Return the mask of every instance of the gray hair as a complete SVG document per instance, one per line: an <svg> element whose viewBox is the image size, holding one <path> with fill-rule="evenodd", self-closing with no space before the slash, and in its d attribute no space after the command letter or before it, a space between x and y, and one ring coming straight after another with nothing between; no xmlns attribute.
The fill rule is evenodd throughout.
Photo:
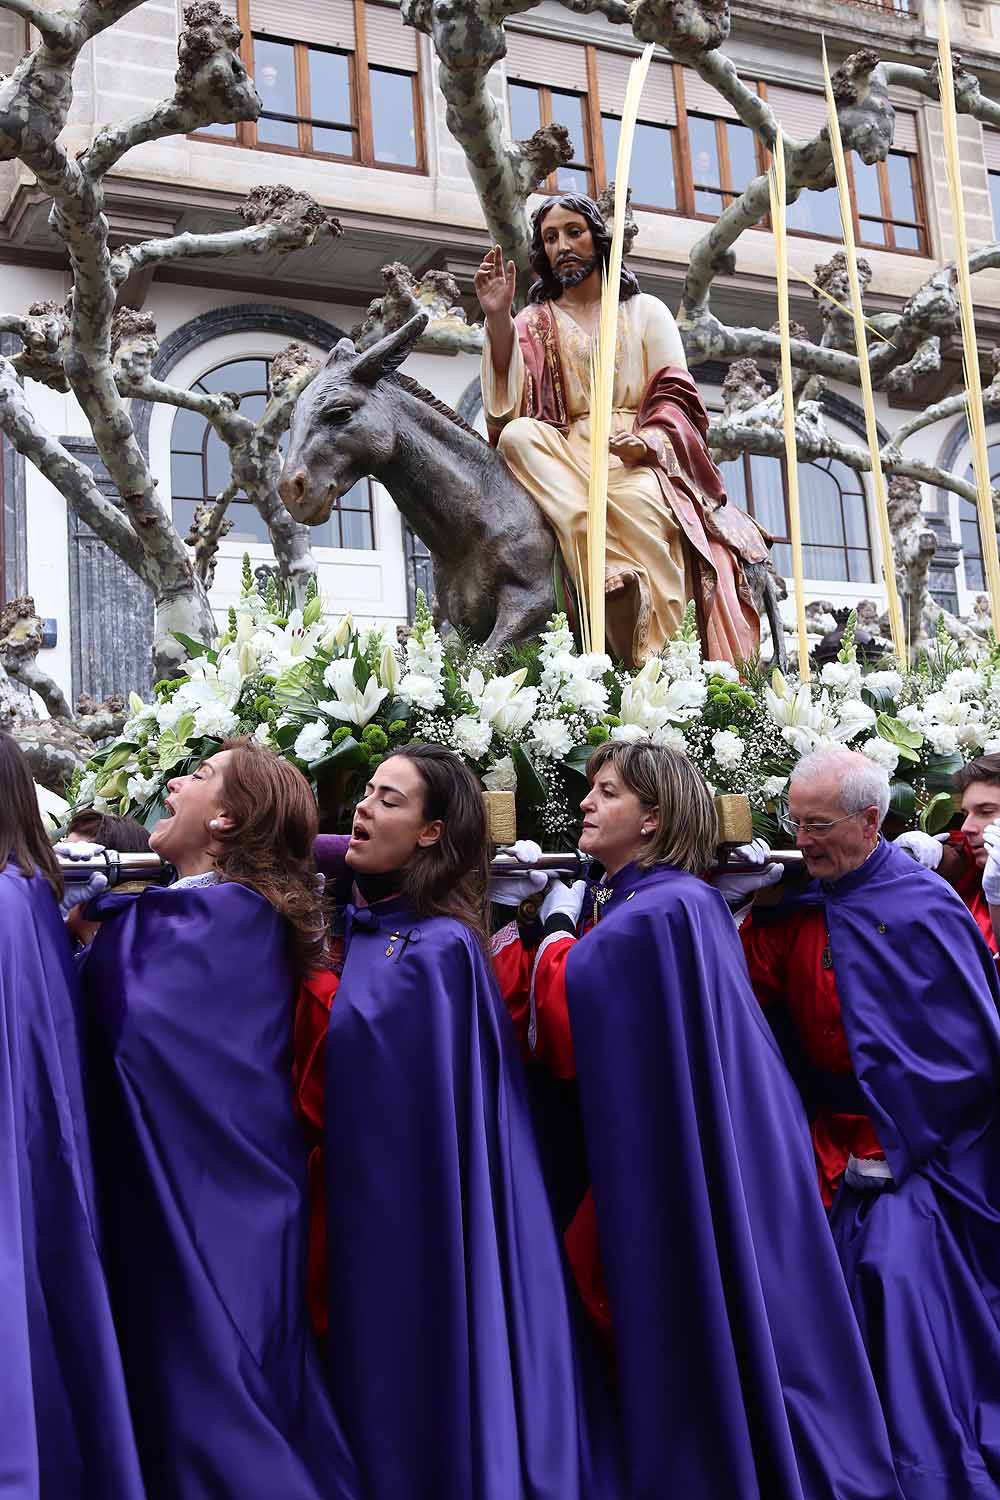
<svg viewBox="0 0 1000 1500"><path fill-rule="evenodd" d="M816 749L802 757L791 774L791 782L811 780L829 777L837 782L840 805L846 815L857 814L870 807L877 807L880 825L885 818L890 804L890 779L887 770L862 754L840 746Z"/></svg>

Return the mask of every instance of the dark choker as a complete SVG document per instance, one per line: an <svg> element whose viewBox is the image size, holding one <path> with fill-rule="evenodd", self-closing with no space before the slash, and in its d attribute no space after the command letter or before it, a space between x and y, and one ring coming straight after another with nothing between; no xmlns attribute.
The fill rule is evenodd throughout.
<svg viewBox="0 0 1000 1500"><path fill-rule="evenodd" d="M397 870L378 874L356 873L354 877L354 883L368 905L374 905L400 893L403 882L403 874Z"/></svg>

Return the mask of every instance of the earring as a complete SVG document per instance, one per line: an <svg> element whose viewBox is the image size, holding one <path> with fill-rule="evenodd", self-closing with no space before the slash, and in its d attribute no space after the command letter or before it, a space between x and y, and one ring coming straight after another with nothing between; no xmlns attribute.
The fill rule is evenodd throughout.
<svg viewBox="0 0 1000 1500"><path fill-rule="evenodd" d="M650 837L652 830L645 827L641 829L641 837Z"/></svg>
<svg viewBox="0 0 1000 1500"><path fill-rule="evenodd" d="M218 829L219 825L219 821L216 817L210 820L208 825L209 829L214 830Z"/></svg>

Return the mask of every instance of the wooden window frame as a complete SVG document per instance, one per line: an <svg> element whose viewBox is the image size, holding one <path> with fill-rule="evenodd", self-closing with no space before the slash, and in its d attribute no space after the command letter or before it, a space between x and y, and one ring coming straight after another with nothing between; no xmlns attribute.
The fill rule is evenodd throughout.
<svg viewBox="0 0 1000 1500"><path fill-rule="evenodd" d="M750 129L740 121L687 109L684 66L675 62L668 64L672 69L677 119L673 126L661 120L639 120L668 133L673 159L676 206L672 209L635 202L634 207L642 211L711 223L717 216L696 210L689 125L691 116L713 122L721 187L701 190L717 193L722 213L740 193L732 184L727 125L734 124ZM920 152L891 147L893 153L908 158L917 220L912 221L893 216L888 162L878 162L881 217L865 214L865 218L885 225L886 244L874 246L862 238L852 165L848 156L848 167L854 227L859 247L924 258L930 254L926 199ZM605 161L603 126L604 118L618 118L614 111L601 106L598 55L602 49L591 43L584 43L587 80L587 94L579 95L572 90L555 89L582 99L584 144L589 160L575 165L580 169L586 168L593 197L605 189L613 166ZM537 91L539 98L539 123L551 124L551 86L529 79L507 79L511 83ZM895 227L914 229L919 242L916 248L896 246ZM767 172L768 164L762 141L752 132L758 175ZM793 229L794 236L835 245L840 237ZM556 173L548 175L543 186L548 193L557 191ZM767 85L763 79L752 82L761 98L767 100ZM768 215L751 227L769 231L771 227Z"/></svg>
<svg viewBox="0 0 1000 1500"><path fill-rule="evenodd" d="M533 90L538 95L539 109L539 128L554 123L551 103L553 94L578 99L581 106L581 124L583 132L583 149L589 159L579 162L569 162L549 174L544 180L544 190L548 195L562 191L558 185L558 170L570 170L585 171L588 181L588 196L597 196L596 180L595 139L592 122L590 76L588 72L588 90L584 94L568 88L560 88L525 79L507 79L508 90L512 86ZM536 191L543 191L540 183ZM600 155L603 161L603 145Z"/></svg>
<svg viewBox="0 0 1000 1500"><path fill-rule="evenodd" d="M290 122L298 125L299 145L289 146L259 141L256 121L237 122L235 137L218 136L208 131L192 132L196 138L280 155L307 156L312 159L358 165L410 175L428 175L419 54L415 69L369 63L365 14L368 0L353 0L355 46L353 51L295 40L270 33L253 32L251 22L251 0L237 0L237 20L243 33L240 56L250 76L254 77L254 42L257 38L292 47L295 71L297 116ZM416 165L385 162L375 159L369 69L410 77L416 157ZM323 120L311 114L310 85L308 58L310 50L348 57L353 118L349 125ZM350 130L357 149L350 155L313 150L313 128Z"/></svg>

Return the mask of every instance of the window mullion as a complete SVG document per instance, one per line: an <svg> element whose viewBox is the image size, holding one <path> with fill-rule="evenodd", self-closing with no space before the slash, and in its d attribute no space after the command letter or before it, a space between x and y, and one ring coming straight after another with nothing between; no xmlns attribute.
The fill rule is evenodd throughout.
<svg viewBox="0 0 1000 1500"><path fill-rule="evenodd" d="M672 65L677 117L678 149L675 155L675 169L677 173L677 210L685 216L694 217L694 197L692 164L683 72L683 67L675 61Z"/></svg>
<svg viewBox="0 0 1000 1500"><path fill-rule="evenodd" d="M588 89L585 103L586 125L590 138L589 158L594 192L599 192L607 186L606 167L604 153L603 130L599 91L599 79L596 48L589 43L585 49Z"/></svg>
<svg viewBox="0 0 1000 1500"><path fill-rule="evenodd" d="M547 86L539 85L537 89L538 97L540 128L552 123L551 92ZM554 170L546 179L546 189L548 194L554 194L558 192L558 171Z"/></svg>
<svg viewBox="0 0 1000 1500"><path fill-rule="evenodd" d="M310 87L308 47L304 42L296 41L294 45L296 92L296 107L299 118L298 130L300 152L311 155L313 143L310 99L311 91Z"/></svg>
<svg viewBox="0 0 1000 1500"><path fill-rule="evenodd" d="M720 199L722 211L728 207L734 195L732 188L732 175L728 147L728 133L725 119L717 118L715 122L716 145L719 164L719 180L721 191Z"/></svg>
<svg viewBox="0 0 1000 1500"><path fill-rule="evenodd" d="M356 104L360 159L367 165L374 165L374 145L369 74L364 0L354 0Z"/></svg>

